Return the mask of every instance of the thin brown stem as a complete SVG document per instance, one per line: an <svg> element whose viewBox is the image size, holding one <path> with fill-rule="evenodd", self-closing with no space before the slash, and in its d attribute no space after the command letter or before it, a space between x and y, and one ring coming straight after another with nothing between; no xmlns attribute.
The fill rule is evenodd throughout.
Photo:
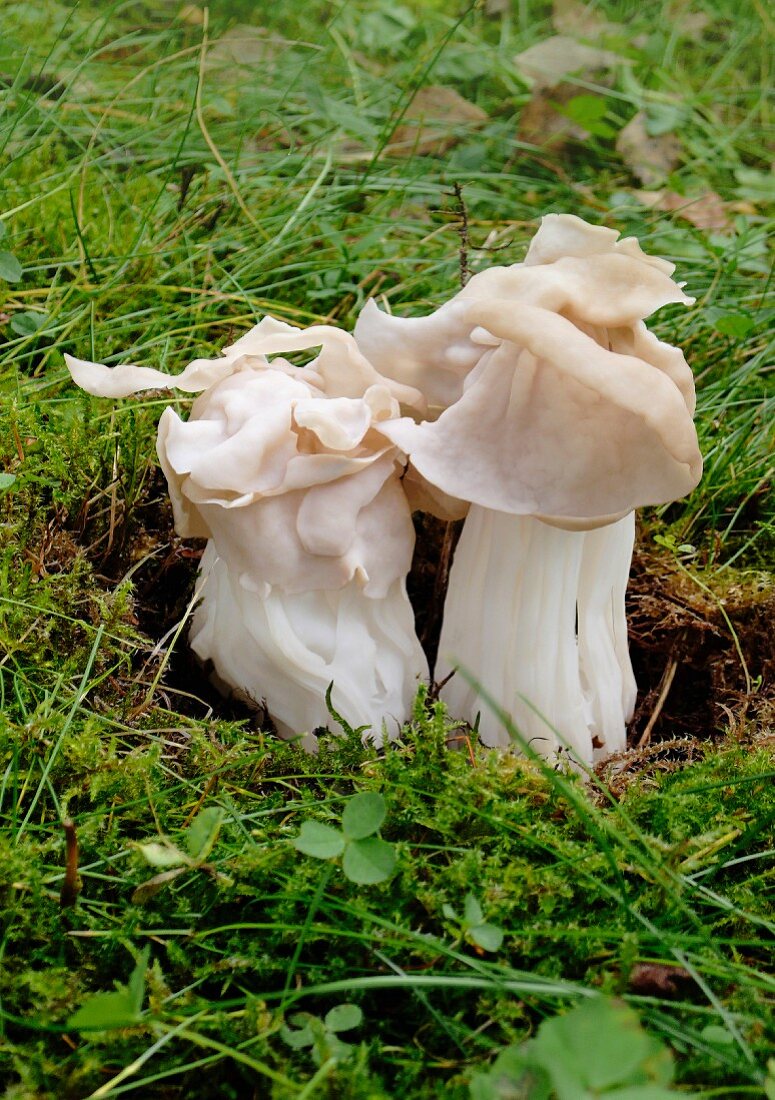
<svg viewBox="0 0 775 1100"><path fill-rule="evenodd" d="M458 231L460 238L459 256L460 270L460 279L461 287L465 287L470 277L469 261L468 260L470 244L468 218L466 205L463 197L461 185L457 181L453 185L453 189L459 216Z"/></svg>
<svg viewBox="0 0 775 1100"><path fill-rule="evenodd" d="M60 907L73 907L81 890L81 881L78 872L78 843L76 829L72 820L68 818L62 822L65 835L65 874L60 893Z"/></svg>
<svg viewBox="0 0 775 1100"><path fill-rule="evenodd" d="M649 744L652 732L660 715L674 679L678 666L678 662L675 658L671 657L664 671L657 700L648 722L636 746L639 750Z"/></svg>

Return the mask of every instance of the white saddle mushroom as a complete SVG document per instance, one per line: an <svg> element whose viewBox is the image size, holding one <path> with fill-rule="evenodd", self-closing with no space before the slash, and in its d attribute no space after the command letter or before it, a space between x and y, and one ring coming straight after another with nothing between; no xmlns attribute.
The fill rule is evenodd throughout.
<svg viewBox="0 0 775 1100"><path fill-rule="evenodd" d="M524 263L475 274L464 290L428 318L404 320L382 314L373 306L363 311L354 332L359 344L380 372L422 390L432 411L428 418L406 417L380 424L380 431L409 455L415 479L436 490L471 504L451 570L436 672L439 682L458 665L483 686L538 751L551 756L562 744L584 763L625 747L625 725L634 710L635 685L627 648L624 597L634 537L634 508L674 500L697 485L702 467L693 420L695 386L681 351L662 343L646 330L642 319L669 302L691 303L671 277L674 265L644 254L636 241L569 215L545 216ZM497 715L483 706L476 687L458 673L441 692L454 715L473 721L481 710L480 736L487 745L507 745L511 739Z"/></svg>
<svg viewBox="0 0 775 1100"><path fill-rule="evenodd" d="M347 334L326 325L300 330L268 317L217 360L198 360L176 377L136 366L107 367L66 357L74 381L93 395L117 397L154 387L200 392L185 423L170 407L160 418L156 450L168 481L178 534L208 539L197 588L202 599L194 611L189 642L201 660L212 660L219 681L255 699L263 699L283 735L307 733L330 722L324 695L333 681L332 705L353 727L364 726L375 744L396 736L408 716L419 679L427 678L427 664L416 636L405 584L414 542L410 511L400 480L405 460L395 445L374 429L398 411L397 399L418 408L419 394L380 378ZM267 355L322 347L316 359L303 369Z"/></svg>

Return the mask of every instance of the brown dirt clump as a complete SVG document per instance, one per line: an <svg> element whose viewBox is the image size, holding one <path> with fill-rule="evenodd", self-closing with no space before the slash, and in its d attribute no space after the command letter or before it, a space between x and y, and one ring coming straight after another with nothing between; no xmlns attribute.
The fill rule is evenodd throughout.
<svg viewBox="0 0 775 1100"><path fill-rule="evenodd" d="M627 600L631 655L640 690L638 707L629 731L631 745L678 736L709 737L718 729L754 720L767 725L775 719L775 582L764 573L733 575L727 581L723 572L703 580L686 571L670 554L657 554L639 546L634 558Z"/></svg>

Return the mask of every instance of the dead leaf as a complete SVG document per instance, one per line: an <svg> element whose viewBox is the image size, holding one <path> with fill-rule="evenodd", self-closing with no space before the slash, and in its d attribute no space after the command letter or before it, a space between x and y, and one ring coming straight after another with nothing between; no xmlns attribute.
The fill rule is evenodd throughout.
<svg viewBox="0 0 775 1100"><path fill-rule="evenodd" d="M695 197L683 196L671 190L656 190L654 191L634 191L634 196L640 204L652 209L673 213L700 229L720 231L730 228L731 223L727 212L729 207L716 192L710 191Z"/></svg>
<svg viewBox="0 0 775 1100"><path fill-rule="evenodd" d="M664 16L666 22L687 37L700 37L705 29L713 22L713 18L708 12L699 10L692 10L695 6L692 0L674 0L666 9Z"/></svg>
<svg viewBox="0 0 775 1100"><path fill-rule="evenodd" d="M187 4L182 7L178 13L178 21L195 26L202 26L204 23L204 12L202 8L194 4Z"/></svg>
<svg viewBox="0 0 775 1100"><path fill-rule="evenodd" d="M560 35L550 37L515 56L514 62L520 75L531 85L544 87L557 85L564 77L581 72L587 74L603 70L608 71L620 65L632 64L630 60L610 51L583 44L568 36Z"/></svg>
<svg viewBox="0 0 775 1100"><path fill-rule="evenodd" d="M426 87L419 90L407 110L401 123L394 132L386 151L393 155L411 156L416 153L422 155L441 155L462 138L461 131L467 128L477 128L487 121L488 115L483 109L465 99L454 89L439 85Z"/></svg>
<svg viewBox="0 0 775 1100"><path fill-rule="evenodd" d="M623 30L621 24L609 22L596 8L595 2L585 3L581 0L553 0L552 23L558 34L593 39L606 34L617 34Z"/></svg>
<svg viewBox="0 0 775 1100"><path fill-rule="evenodd" d="M561 113L557 108L564 106L579 95L579 88L574 84L563 82L555 86L534 88L530 100L522 109L519 119L517 136L520 141L541 147L550 148L555 152L563 150L572 143L587 140L590 134L579 124Z"/></svg>
<svg viewBox="0 0 775 1100"><path fill-rule="evenodd" d="M616 150L635 177L648 187L658 184L675 168L682 158L683 150L682 144L673 133L664 133L654 136L649 135L646 128L646 112L638 112L620 132L616 140Z"/></svg>
<svg viewBox="0 0 775 1100"><path fill-rule="evenodd" d="M630 974L629 983L630 991L640 995L650 996L673 997L680 995L687 983L693 982L692 977L688 971L682 967L659 963L642 963L634 966Z"/></svg>
<svg viewBox="0 0 775 1100"><path fill-rule="evenodd" d="M143 905L154 896L168 883L191 869L188 865L171 869L160 873L147 880L136 887L131 896L131 900L133 904Z"/></svg>
<svg viewBox="0 0 775 1100"><path fill-rule="evenodd" d="M232 71L235 80L240 80L241 76L234 68L241 67L263 67L272 62L279 49L291 44L280 36L271 34L262 27L240 24L231 28L223 35L212 43L207 54L206 66L210 70L214 69Z"/></svg>

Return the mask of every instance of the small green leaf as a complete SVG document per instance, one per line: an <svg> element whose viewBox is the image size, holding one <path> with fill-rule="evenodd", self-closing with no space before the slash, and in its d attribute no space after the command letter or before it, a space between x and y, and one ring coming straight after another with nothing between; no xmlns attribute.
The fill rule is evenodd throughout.
<svg viewBox="0 0 775 1100"><path fill-rule="evenodd" d="M141 952L126 986L120 986L116 991L97 994L91 997L73 1014L67 1019L67 1027L83 1030L106 1030L129 1027L138 1023L141 1017L145 990L145 978L151 947L147 947Z"/></svg>
<svg viewBox="0 0 775 1100"><path fill-rule="evenodd" d="M125 986L120 991L96 994L90 998L73 1014L67 1019L67 1027L79 1030L106 1030L129 1027L137 1023L139 1019L134 1000Z"/></svg>
<svg viewBox="0 0 775 1100"><path fill-rule="evenodd" d="M359 1006L351 1003L343 1003L332 1008L326 1015L324 1021L325 1026L329 1031L337 1033L351 1030L360 1026L363 1020L363 1013Z"/></svg>
<svg viewBox="0 0 775 1100"><path fill-rule="evenodd" d="M30 336L35 335L42 326L46 323L47 315L41 313L28 311L15 314L12 318L10 324L12 331L21 336Z"/></svg>
<svg viewBox="0 0 775 1100"><path fill-rule="evenodd" d="M717 319L714 323L714 327L717 332L723 335L738 339L742 339L750 333L755 326L755 322L752 318L742 314L727 314Z"/></svg>
<svg viewBox="0 0 775 1100"><path fill-rule="evenodd" d="M503 931L495 925L488 923L482 923L470 929L468 934L471 941L482 949L489 952L497 952L502 945L504 936Z"/></svg>
<svg viewBox="0 0 775 1100"><path fill-rule="evenodd" d="M138 843L136 847L146 861L153 867L164 868L176 867L189 863L188 857L175 846L170 843L149 842L147 843Z"/></svg>
<svg viewBox="0 0 775 1100"><path fill-rule="evenodd" d="M393 846L375 836L351 841L345 849L342 867L347 878L356 883L366 885L382 882L390 878L395 868L396 858Z"/></svg>
<svg viewBox="0 0 775 1100"><path fill-rule="evenodd" d="M332 1057L338 1061L343 1061L350 1056L354 1048L353 1045L342 1040L332 1033L328 1033L326 1037L325 1050L327 1057Z"/></svg>
<svg viewBox="0 0 775 1100"><path fill-rule="evenodd" d="M583 94L571 98L565 106L570 116L583 125L601 120L607 112L607 107L605 99L595 95Z"/></svg>
<svg viewBox="0 0 775 1100"><path fill-rule="evenodd" d="M0 251L0 277L8 282L15 282L21 279L22 275L22 267L19 261L12 253L5 251Z"/></svg>
<svg viewBox="0 0 775 1100"><path fill-rule="evenodd" d="M281 1036L285 1042L295 1050L300 1050L312 1046L314 1042L314 1036L309 1021L309 1017L298 1014L292 1018L292 1022L301 1024L301 1026L295 1028L291 1028L286 1025L282 1026L280 1032Z"/></svg>
<svg viewBox="0 0 775 1100"><path fill-rule="evenodd" d="M484 915L481 906L473 894L470 893L466 895L464 903L464 915L465 921L468 926L474 926L483 923Z"/></svg>
<svg viewBox="0 0 775 1100"><path fill-rule="evenodd" d="M212 806L204 809L196 816L186 831L186 846L189 854L195 862L201 862L209 856L215 844L223 822L224 812L222 808L217 806Z"/></svg>
<svg viewBox="0 0 775 1100"><path fill-rule="evenodd" d="M701 1038L712 1045L717 1046L729 1046L734 1044L734 1038L726 1028L718 1025L708 1025L701 1030Z"/></svg>
<svg viewBox="0 0 775 1100"><path fill-rule="evenodd" d="M450 921L459 922L459 917L456 911L449 905L445 903L442 907L442 912L445 918Z"/></svg>
<svg viewBox="0 0 775 1100"><path fill-rule="evenodd" d="M129 979L127 987L128 992L133 1001L136 1013L139 1015L142 1010L145 990L145 977L150 956L150 945L147 945L140 953L135 966Z"/></svg>
<svg viewBox="0 0 775 1100"><path fill-rule="evenodd" d="M299 851L314 858L327 859L338 856L344 851L345 843L344 839L337 829L315 821L304 821L298 837L293 840L294 847Z"/></svg>
<svg viewBox="0 0 775 1100"><path fill-rule="evenodd" d="M386 804L382 795L375 792L364 792L351 797L345 807L342 818L342 826L344 834L348 839L357 840L371 836L379 829L386 816Z"/></svg>
<svg viewBox="0 0 775 1100"><path fill-rule="evenodd" d="M14 474L3 472L0 475L0 492L3 492L9 489L17 481L17 476Z"/></svg>
<svg viewBox="0 0 775 1100"><path fill-rule="evenodd" d="M586 94L574 97L564 104L557 102L551 104L558 113L568 118L595 136L603 138L610 138L615 136L616 130L603 120L607 112L607 105L605 99L595 95Z"/></svg>
<svg viewBox="0 0 775 1100"><path fill-rule="evenodd" d="M7 232L5 224L0 220L0 240L3 240L5 237Z"/></svg>

